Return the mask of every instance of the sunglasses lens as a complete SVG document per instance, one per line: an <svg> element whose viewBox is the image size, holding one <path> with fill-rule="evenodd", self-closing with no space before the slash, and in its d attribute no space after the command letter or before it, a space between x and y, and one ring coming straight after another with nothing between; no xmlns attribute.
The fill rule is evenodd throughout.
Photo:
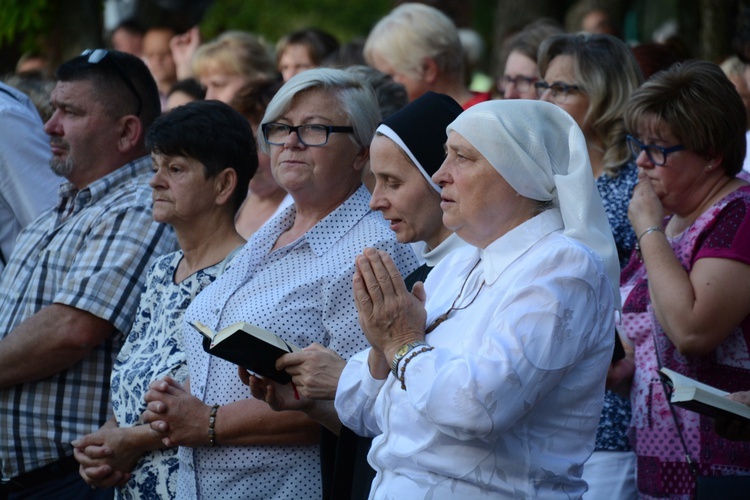
<svg viewBox="0 0 750 500"><path fill-rule="evenodd" d="M88 62L94 64L98 63L107 55L107 51L103 49L97 49L93 51L89 57Z"/></svg>

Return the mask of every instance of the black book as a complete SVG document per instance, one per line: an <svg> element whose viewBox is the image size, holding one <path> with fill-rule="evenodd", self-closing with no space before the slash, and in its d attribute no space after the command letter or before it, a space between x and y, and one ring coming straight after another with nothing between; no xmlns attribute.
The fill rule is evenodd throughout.
<svg viewBox="0 0 750 500"><path fill-rule="evenodd" d="M252 324L241 322L233 324L219 331L215 332L202 323L196 321L190 324L203 335L203 348L208 353L243 367L252 372L271 379L281 384L288 384L291 380L291 376L284 371L280 371L275 368L276 360L284 354L300 350L298 347L285 341L277 335Z"/></svg>

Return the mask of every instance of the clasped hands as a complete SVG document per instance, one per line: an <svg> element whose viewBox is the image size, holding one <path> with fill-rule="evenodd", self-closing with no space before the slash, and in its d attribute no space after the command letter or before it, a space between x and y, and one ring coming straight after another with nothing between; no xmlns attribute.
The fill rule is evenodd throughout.
<svg viewBox="0 0 750 500"><path fill-rule="evenodd" d="M373 248L366 248L362 254L356 258L353 285L355 302L361 327L373 348L371 352L371 372L378 378L385 378L390 370L390 363L399 347L407 343L424 339L424 328L426 316L424 290L421 283L416 284L413 294L408 292L399 271L388 254ZM303 350L285 355L278 359L275 367L292 375L292 382L301 397L296 400L291 383L283 386L270 380L257 377L240 367L239 374L245 384L249 386L254 398L265 401L273 410L309 410L314 404L313 400L333 400L340 375L346 362L333 351L317 344L313 344Z"/></svg>
<svg viewBox="0 0 750 500"><path fill-rule="evenodd" d="M132 470L143 452L133 449L129 444L127 433L131 428L124 429L118 427L113 419L96 432L84 436L72 442L74 449L74 456L79 463L79 473L85 482L93 487L105 488L124 485L130 479Z"/></svg>
<svg viewBox="0 0 750 500"><path fill-rule="evenodd" d="M409 292L399 271L387 252L368 247L355 260L356 269L353 278L353 290L360 325L372 347L369 360L370 371L375 378L385 379L390 371L390 363L399 348L405 344L425 340L425 331L426 311L424 306L426 298L422 282L414 286L413 291Z"/></svg>
<svg viewBox="0 0 750 500"><path fill-rule="evenodd" d="M190 394L188 389L169 377L152 382L146 395L147 409L141 417L146 425L130 427L119 427L113 418L99 430L73 441L74 455L79 464L79 473L87 484L103 488L123 485L131 478L131 472L142 455L149 450L180 445L191 446L201 446L207 443L206 425L210 408L201 401Z"/></svg>
<svg viewBox="0 0 750 500"><path fill-rule="evenodd" d="M144 398L147 403L147 409L143 414L143 420L150 425L151 431L159 435L164 446L168 447L177 446L199 447L208 445L207 428L211 407L190 393L189 386L180 384L169 376L163 379L152 382Z"/></svg>

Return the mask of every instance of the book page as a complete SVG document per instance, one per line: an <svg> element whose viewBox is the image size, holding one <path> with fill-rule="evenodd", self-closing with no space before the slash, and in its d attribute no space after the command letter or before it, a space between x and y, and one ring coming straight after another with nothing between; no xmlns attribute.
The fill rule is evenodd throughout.
<svg viewBox="0 0 750 500"><path fill-rule="evenodd" d="M705 384L667 368L660 368L660 376L667 376L667 381L671 382L672 387L676 390L683 387L694 387L719 396L727 396L729 393L709 385Z"/></svg>
<svg viewBox="0 0 750 500"><path fill-rule="evenodd" d="M277 335L262 328L252 324L244 322L238 322L227 327L221 330L212 337L212 347L237 332L241 332L255 337L286 352L292 352L300 350L296 345L286 342Z"/></svg>
<svg viewBox="0 0 750 500"><path fill-rule="evenodd" d="M190 324L205 337L209 339L209 340L213 340L215 334L210 328L198 321L195 321Z"/></svg>
<svg viewBox="0 0 750 500"><path fill-rule="evenodd" d="M292 352L300 350L299 347L285 341L277 335L253 324L245 323L241 323L241 327L240 329L257 337L265 341L270 344L274 345L285 351Z"/></svg>

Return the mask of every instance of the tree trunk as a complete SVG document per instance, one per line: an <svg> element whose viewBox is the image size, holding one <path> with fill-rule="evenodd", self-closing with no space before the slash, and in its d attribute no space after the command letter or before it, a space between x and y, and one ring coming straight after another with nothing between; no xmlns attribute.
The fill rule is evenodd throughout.
<svg viewBox="0 0 750 500"><path fill-rule="evenodd" d="M98 0L61 0L55 4L56 14L56 19L52 29L45 38L45 43L50 62L50 67L53 71L63 62L79 54L86 49L99 48L104 47L102 36L102 2Z"/></svg>
<svg viewBox="0 0 750 500"><path fill-rule="evenodd" d="M737 13L737 2L722 0L700 0L698 20L700 24L699 29L701 43L695 55L699 58L718 63L731 52L731 42L729 34L733 33L733 24L734 17Z"/></svg>

